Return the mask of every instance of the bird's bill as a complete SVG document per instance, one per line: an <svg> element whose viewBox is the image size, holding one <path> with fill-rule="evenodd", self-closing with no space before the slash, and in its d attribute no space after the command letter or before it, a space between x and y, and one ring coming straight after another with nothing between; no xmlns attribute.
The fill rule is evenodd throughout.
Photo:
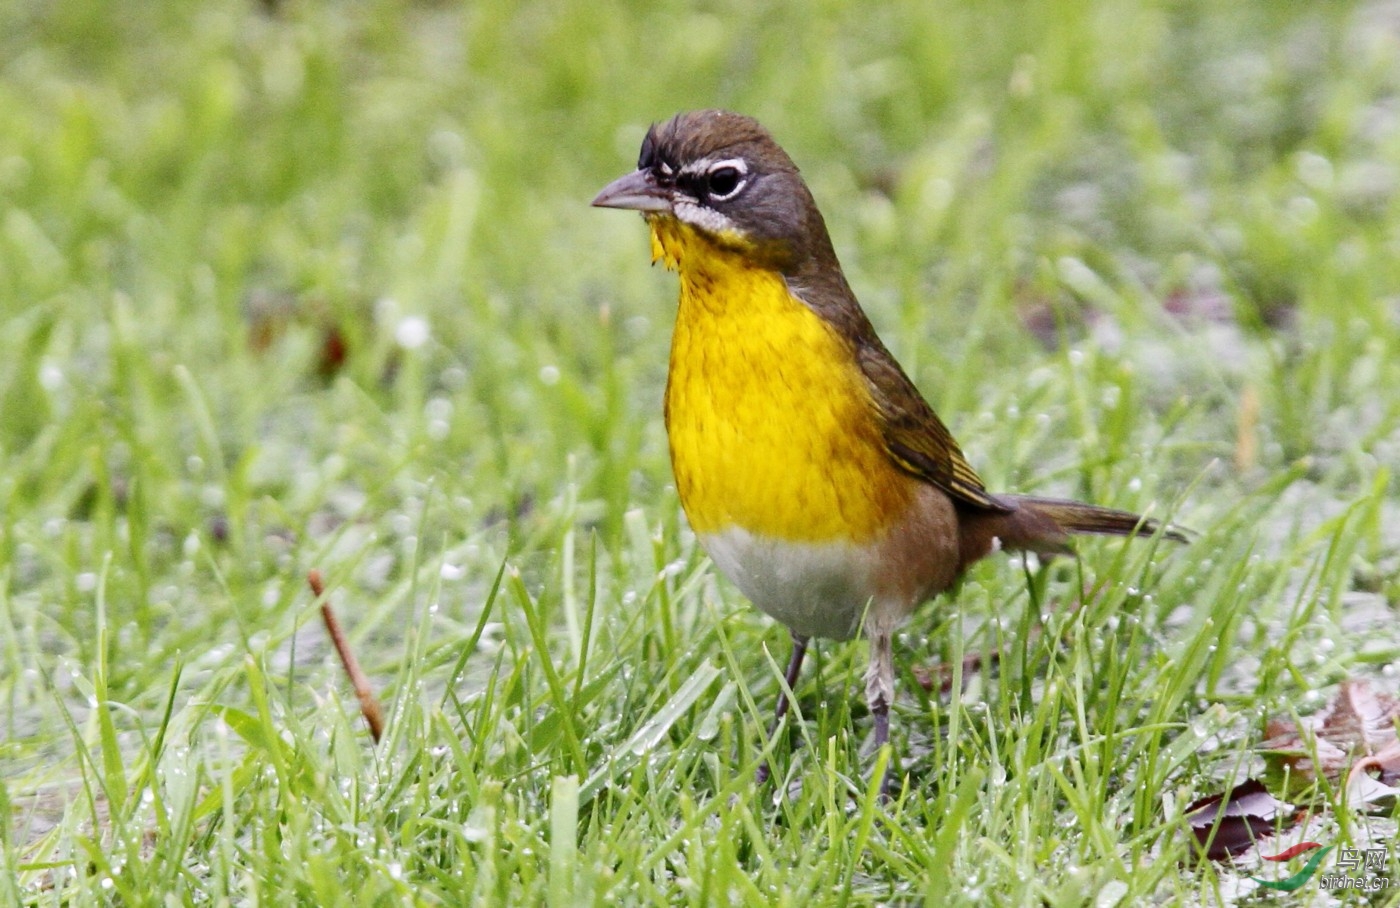
<svg viewBox="0 0 1400 908"><path fill-rule="evenodd" d="M613 181L603 188L592 201L591 206L634 210L646 212L669 211L672 203L670 190L657 184L649 170L638 170Z"/></svg>

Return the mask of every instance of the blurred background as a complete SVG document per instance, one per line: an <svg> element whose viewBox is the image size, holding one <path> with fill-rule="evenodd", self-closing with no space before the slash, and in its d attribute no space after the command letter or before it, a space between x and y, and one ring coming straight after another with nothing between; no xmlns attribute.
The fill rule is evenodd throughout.
<svg viewBox="0 0 1400 908"><path fill-rule="evenodd" d="M118 700L121 742L175 713L196 741L204 702L239 703L245 655L284 673L305 664L321 690L341 683L310 615L305 570L325 570L372 671L391 679L412 654L440 693L504 563L577 649L577 598L594 583L615 621L701 561L677 514L660 416L675 278L651 267L641 219L587 206L601 185L632 168L646 126L683 109L719 106L758 116L805 171L849 276L876 325L993 487L1080 496L1176 518L1203 533L1199 588L1218 587L1211 562L1257 559L1240 587L1261 596L1368 594L1386 616L1400 597L1394 468L1400 457L1400 7L1393 3L1140 2L798 4L638 2L67 2L0 5L0 772L27 840L62 821L91 702ZM783 639L732 593L714 591L755 636ZM976 573L972 584L1015 589L1022 579L1003 567ZM456 668L479 681L491 671L491 654ZM1356 533L1323 538L1329 520L1354 520Z"/></svg>

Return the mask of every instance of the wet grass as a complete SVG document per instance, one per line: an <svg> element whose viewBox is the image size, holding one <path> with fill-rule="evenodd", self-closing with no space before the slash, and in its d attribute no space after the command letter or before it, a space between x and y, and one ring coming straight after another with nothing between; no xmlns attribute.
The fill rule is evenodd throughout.
<svg viewBox="0 0 1400 908"><path fill-rule="evenodd" d="M1255 771L1266 717L1316 709L1339 679L1364 674L1393 692L1400 652L1400 498L1391 472L1400 461L1400 28L1387 5L1066 3L894 3L871 9L591 4L145 4L118 14L102 3L10 4L0 14L0 582L0 901L33 904L361 903L1191 904L1251 899L1250 872L1194 863L1180 808ZM764 737L786 637L716 576L678 515L659 414L675 279L648 267L644 230L635 218L587 208L594 190L631 166L646 123L692 106L728 106L763 118L806 172L851 279L878 326L995 489L1070 494L1172 518L1198 532L1191 546L1088 542L1077 565L979 564L958 593L922 610L901 639L896 737L910 792L888 807L872 797L860 645L824 645L797 690L801 722L775 743ZM322 569L353 642L391 709L385 741L370 745L304 585L309 568ZM1341 844L1393 837L1394 822L1340 809L1322 832ZM923 691L916 675L995 650L998 667L960 671L949 693ZM768 748L782 784L756 790L751 771Z"/></svg>

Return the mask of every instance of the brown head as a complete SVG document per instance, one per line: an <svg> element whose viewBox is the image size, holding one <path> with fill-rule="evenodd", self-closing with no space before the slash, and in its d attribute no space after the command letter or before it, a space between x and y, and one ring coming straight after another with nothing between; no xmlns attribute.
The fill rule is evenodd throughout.
<svg viewBox="0 0 1400 908"><path fill-rule="evenodd" d="M825 224L796 166L763 126L752 118L718 109L682 113L650 129L642 144L637 170L607 185L592 202L594 206L641 210L648 218L671 217L692 226L720 245L741 247L759 263L792 275L835 260Z"/></svg>

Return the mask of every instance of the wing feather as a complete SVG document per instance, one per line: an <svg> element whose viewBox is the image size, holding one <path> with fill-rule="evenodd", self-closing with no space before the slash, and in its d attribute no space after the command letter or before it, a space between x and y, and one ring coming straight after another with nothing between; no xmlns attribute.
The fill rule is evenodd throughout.
<svg viewBox="0 0 1400 908"><path fill-rule="evenodd" d="M869 338L857 348L858 361L880 415L883 437L888 454L901 469L944 490L960 503L983 509L1004 512L1013 510L990 493L969 463L951 433L889 353L877 339Z"/></svg>

